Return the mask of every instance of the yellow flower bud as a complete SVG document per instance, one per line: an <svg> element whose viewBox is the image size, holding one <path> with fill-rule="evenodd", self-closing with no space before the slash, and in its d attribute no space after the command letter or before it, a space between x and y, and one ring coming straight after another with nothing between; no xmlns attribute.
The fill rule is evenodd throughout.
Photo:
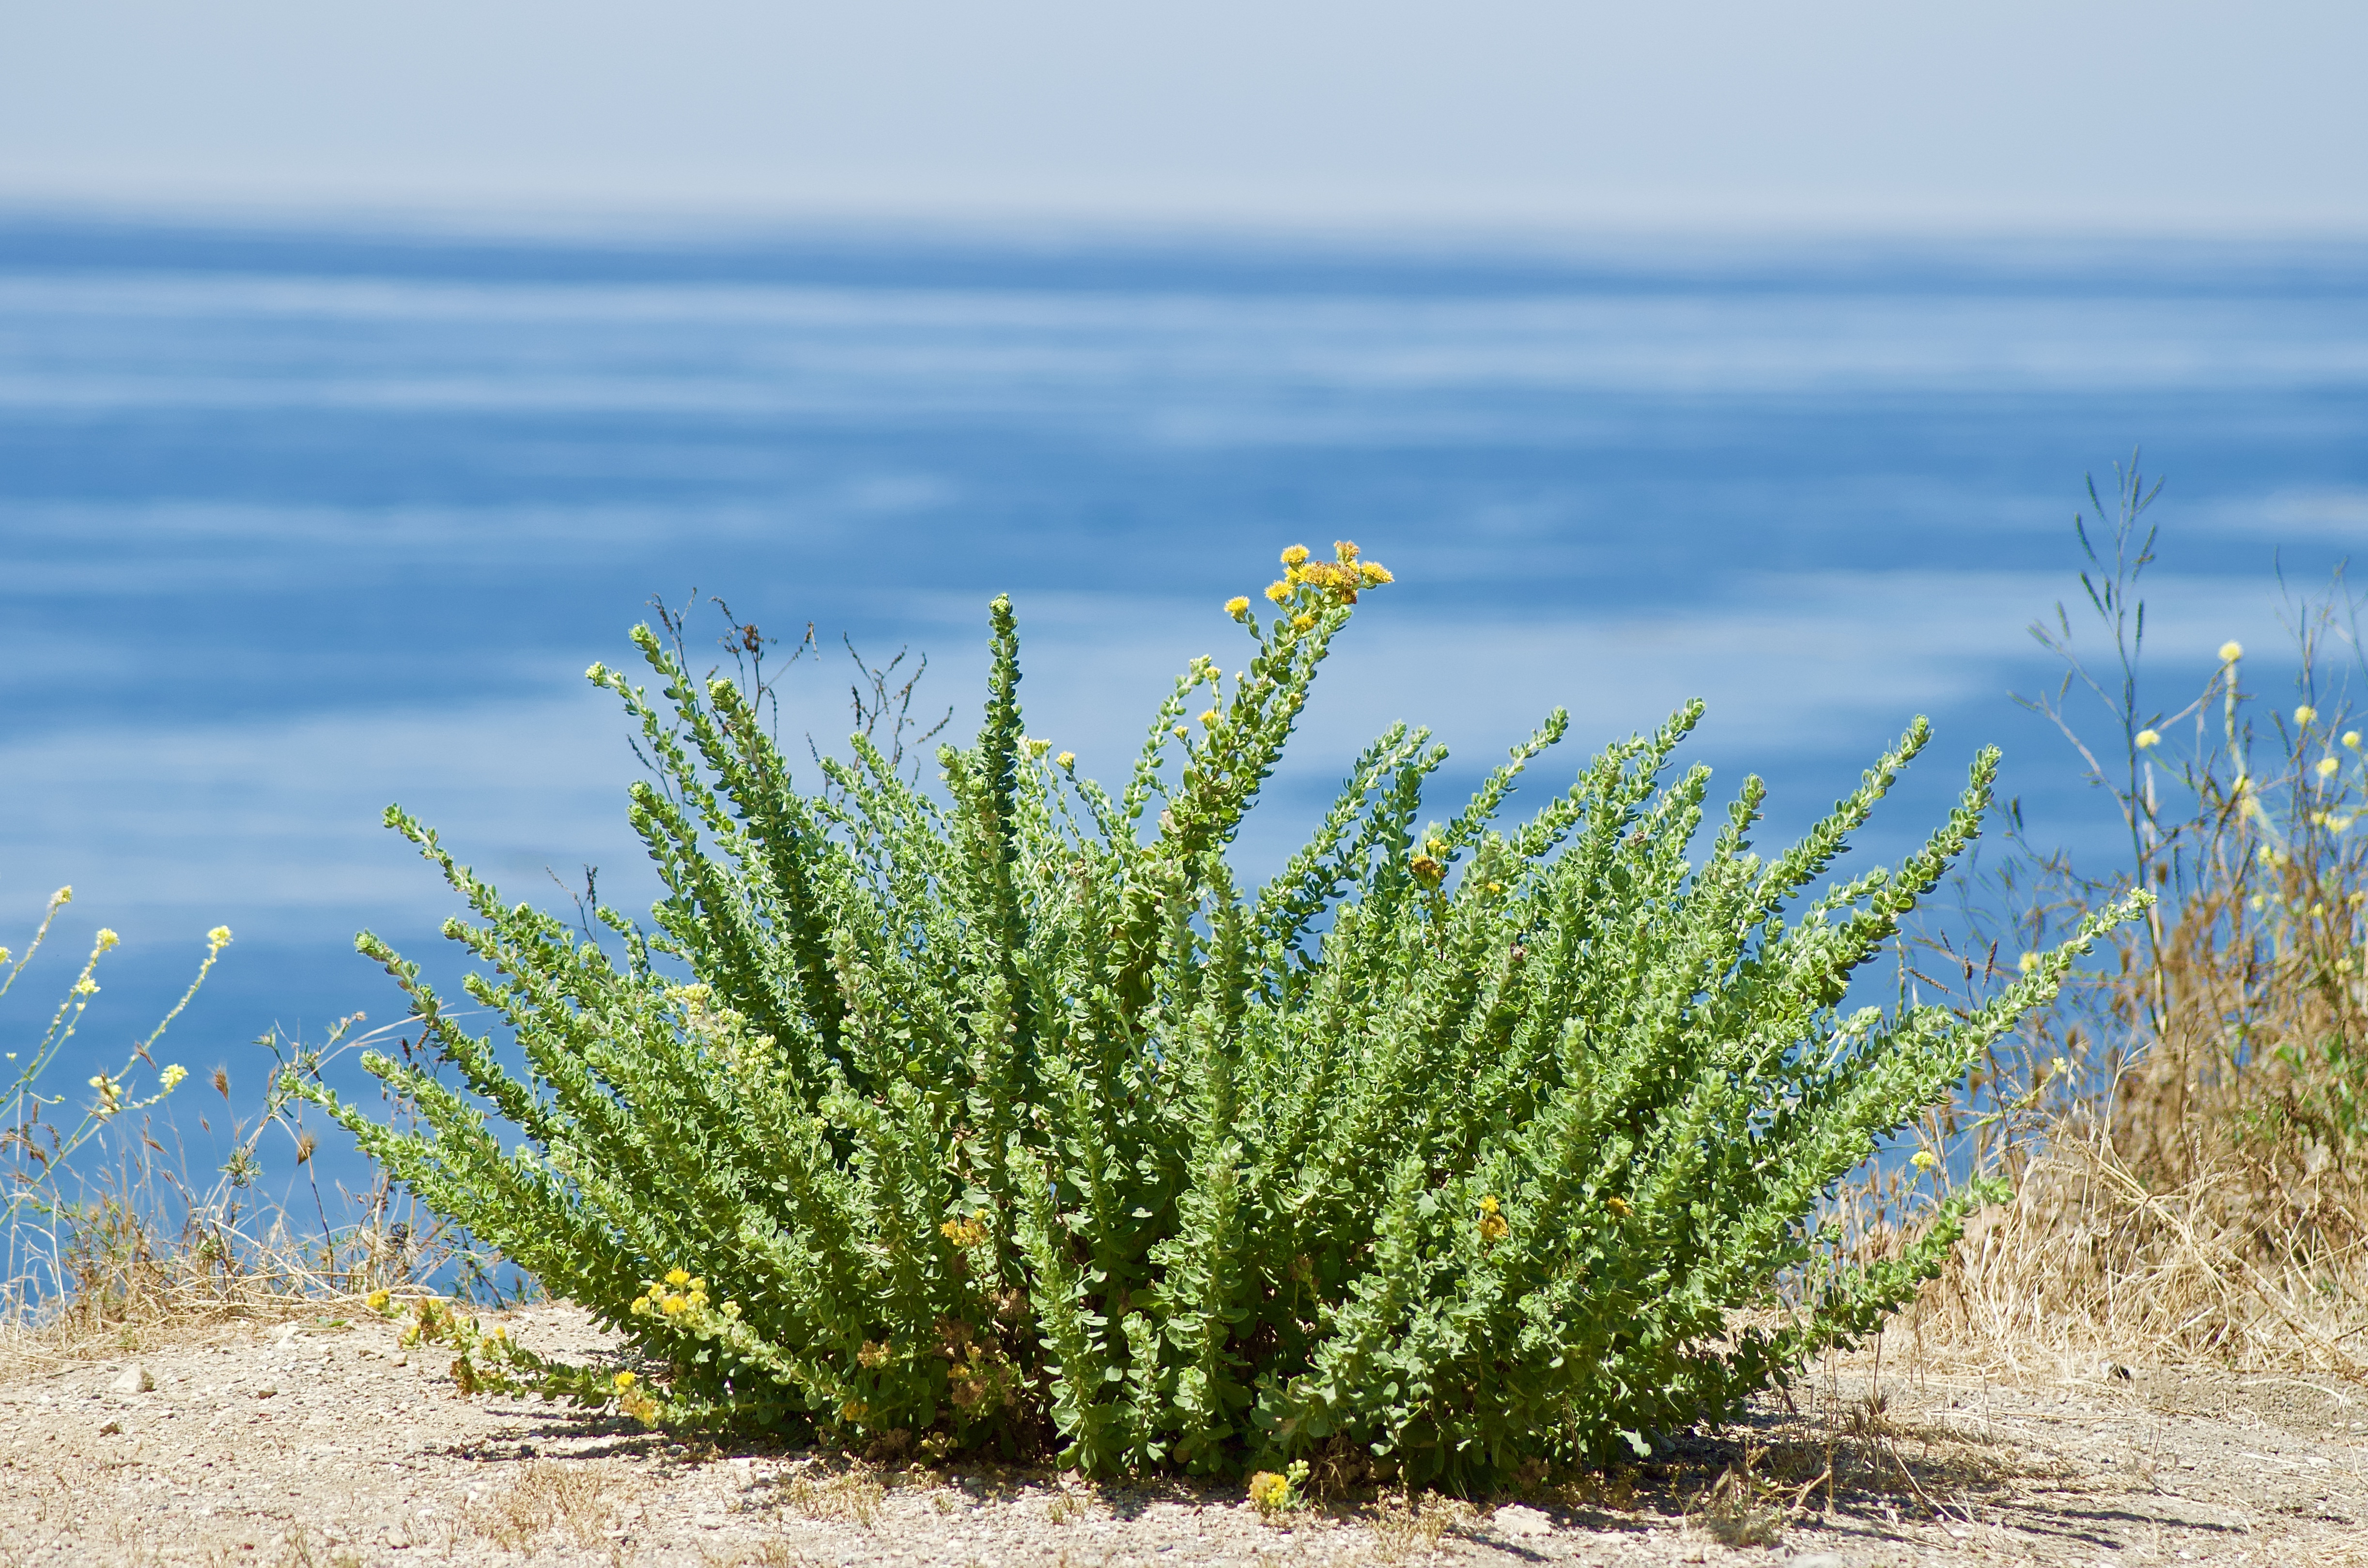
<svg viewBox="0 0 2368 1568"><path fill-rule="evenodd" d="M1243 620L1247 616L1250 608L1250 600L1245 596L1235 596L1225 602L1224 609L1228 616L1237 620Z"/></svg>
<svg viewBox="0 0 2368 1568"><path fill-rule="evenodd" d="M1074 769L1076 759L1074 752L1063 751L1054 759L1056 765L1065 771Z"/></svg>
<svg viewBox="0 0 2368 1568"><path fill-rule="evenodd" d="M2018 960L2019 971L2025 975L2032 974L2041 965L2042 961L2041 955L2035 952L2024 952Z"/></svg>
<svg viewBox="0 0 2368 1568"><path fill-rule="evenodd" d="M2294 721L2298 727L2305 727L2317 720L2318 715L2316 708L2308 704L2302 704L2294 709Z"/></svg>
<svg viewBox="0 0 2368 1568"><path fill-rule="evenodd" d="M217 949L229 944L233 939L232 932L227 926L218 925L206 934L210 946Z"/></svg>
<svg viewBox="0 0 2368 1568"><path fill-rule="evenodd" d="M2224 665L2235 663L2241 658L2243 652L2242 644L2233 639L2222 644L2218 651L2219 659Z"/></svg>
<svg viewBox="0 0 2368 1568"><path fill-rule="evenodd" d="M1305 562L1309 557L1310 552L1304 545L1294 544L1281 553L1281 562L1288 568L1294 568Z"/></svg>
<svg viewBox="0 0 2368 1568"><path fill-rule="evenodd" d="M118 934L110 928L100 927L96 935L96 947L97 951L103 952L110 950L120 945L120 939Z"/></svg>
<svg viewBox="0 0 2368 1568"><path fill-rule="evenodd" d="M1918 1170L1929 1172L1938 1165L1938 1160L1930 1151L1918 1149L1912 1157L1912 1163Z"/></svg>
<svg viewBox="0 0 2368 1568"><path fill-rule="evenodd" d="M1285 581L1278 581L1270 585L1264 592L1267 598L1273 603L1280 605L1288 601L1292 594L1291 585Z"/></svg>
<svg viewBox="0 0 2368 1568"><path fill-rule="evenodd" d="M2139 731L2134 739L2134 743L2138 749L2143 750L2151 749L2160 743L2161 737L2156 730L2148 728Z"/></svg>
<svg viewBox="0 0 2368 1568"><path fill-rule="evenodd" d="M2316 770L2321 778L2330 778L2339 771L2340 765L2339 759L2332 756L2321 758L2316 766Z"/></svg>

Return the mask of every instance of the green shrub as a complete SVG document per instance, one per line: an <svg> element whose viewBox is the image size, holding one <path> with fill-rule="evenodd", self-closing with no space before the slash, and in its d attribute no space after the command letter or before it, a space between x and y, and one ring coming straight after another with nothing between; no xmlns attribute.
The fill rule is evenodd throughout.
<svg viewBox="0 0 2368 1568"><path fill-rule="evenodd" d="M1230 603L1256 646L1242 675L1197 659L1159 709L1131 780L1114 800L1023 733L1012 608L993 604L991 691L974 744L941 751L943 797L918 790L863 735L803 794L744 685L693 677L678 650L638 629L659 699L596 665L590 677L623 699L655 777L634 787L630 815L667 889L649 929L602 907L613 953L529 905L507 906L410 817L388 812L476 911L445 929L496 971L466 985L507 1023L529 1068L517 1076L384 942L359 940L408 990L427 1041L466 1087L380 1056L368 1062L433 1129L400 1134L311 1089L417 1194L624 1335L651 1377L556 1365L430 1306L420 1332L461 1344L460 1376L619 1405L653 1423L752 1423L888 1452L1034 1451L1099 1474L1160 1465L1227 1472L1361 1450L1406 1481L1473 1485L1533 1459L1576 1460L1729 1413L1824 1346L1867 1332L1934 1271L1980 1189L1958 1194L1899 1257L1853 1268L1806 1222L1823 1193L1951 1086L1983 1047L2055 988L2113 910L1981 1012L1839 1010L1848 981L1975 833L1996 762L1983 753L1960 805L1920 853L1803 899L1928 735L1922 721L1803 842L1765 865L1747 848L1764 788L1751 778L1700 864L1690 862L1709 772L1661 778L1702 705L1608 751L1521 826L1490 826L1524 767L1566 728L1559 710L1443 825L1416 825L1441 748L1399 724L1366 749L1314 837L1261 889L1239 889L1224 855L1359 594L1390 579L1344 544L1332 562L1289 551L1271 624Z"/></svg>

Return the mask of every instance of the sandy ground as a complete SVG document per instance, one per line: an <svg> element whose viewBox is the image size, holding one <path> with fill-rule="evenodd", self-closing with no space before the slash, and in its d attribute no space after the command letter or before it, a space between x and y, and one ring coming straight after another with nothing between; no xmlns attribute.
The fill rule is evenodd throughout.
<svg viewBox="0 0 2368 1568"><path fill-rule="evenodd" d="M22 1364L0 1384L0 1562L176 1564L979 1564L985 1568L1083 1568L1108 1563L1568 1562L1578 1568L1686 1563L1841 1568L1985 1562L2368 1564L2368 1390L2201 1370L2098 1369L2044 1382L1836 1369L1738 1433L1691 1442L1662 1462L1531 1491L1480 1508L1347 1496L1268 1524L1231 1488L1086 1485L1037 1471L882 1471L829 1456L692 1445L532 1402L458 1395L436 1351L401 1352L394 1326L368 1318L230 1327L100 1359ZM581 1351L598 1343L581 1316L563 1307L507 1313L511 1332L535 1348ZM120 1392L127 1369L154 1381L153 1391Z"/></svg>

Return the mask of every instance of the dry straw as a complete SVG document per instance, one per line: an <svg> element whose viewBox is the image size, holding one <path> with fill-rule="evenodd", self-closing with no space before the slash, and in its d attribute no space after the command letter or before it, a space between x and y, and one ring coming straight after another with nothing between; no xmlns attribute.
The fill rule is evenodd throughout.
<svg viewBox="0 0 2368 1568"><path fill-rule="evenodd" d="M1935 939L1910 965L1911 983L1957 983L1971 995L2043 945L2073 911L2137 885L2160 897L2147 922L2116 932L2112 957L1977 1074L1974 1096L1927 1129L1965 1165L2009 1175L2016 1198L1980 1217L1910 1318L1924 1348L2002 1371L2054 1371L2082 1363L2195 1362L2358 1377L2368 1370L2368 1003L2362 917L2368 895L2368 774L2347 687L2362 666L2356 602L2339 574L2328 596L2289 599L2293 694L2273 699L2248 679L2244 648L2225 642L2194 699L2167 714L2145 700L2145 604L2135 591L2157 542L2142 517L2154 495L2132 464L2109 506L2080 521L2086 608L2112 658L2092 662L2075 646L2075 617L2062 607L2033 633L2066 663L2060 689L2026 704L2055 723L2120 812L2129 852L2105 875L2031 850L2009 810L2010 860L1966 884L1965 919L1954 940ZM1887 1244L1873 1193L1867 1245Z"/></svg>

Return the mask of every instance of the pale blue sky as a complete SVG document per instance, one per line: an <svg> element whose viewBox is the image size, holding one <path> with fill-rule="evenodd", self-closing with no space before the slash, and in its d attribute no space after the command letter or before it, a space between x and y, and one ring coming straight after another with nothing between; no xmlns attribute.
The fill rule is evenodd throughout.
<svg viewBox="0 0 2368 1568"><path fill-rule="evenodd" d="M2244 5L2011 0L1975 5L1834 0L1656 4L1218 0L1157 7L1081 0L887 0L817 5L791 0L413 0L400 6L304 0L0 0L0 202L446 210L478 219L681 214L1463 228L2138 229L2252 233L2368 229L2368 8L2352 0Z"/></svg>

